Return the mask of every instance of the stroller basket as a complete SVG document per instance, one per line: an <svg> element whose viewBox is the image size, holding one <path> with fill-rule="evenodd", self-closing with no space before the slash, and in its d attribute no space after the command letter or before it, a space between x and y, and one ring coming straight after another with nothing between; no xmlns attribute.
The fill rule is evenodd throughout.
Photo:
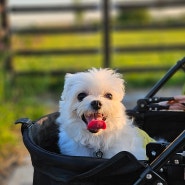
<svg viewBox="0 0 185 185"><path fill-rule="evenodd" d="M139 161L130 153L125 151L121 152L109 159L85 157L68 156L49 151L38 145L35 139L35 130L37 123L44 122L46 118L53 121L59 116L58 112L47 115L35 121L31 121L30 119L24 118L17 120L16 123L21 123L22 125L21 129L24 143L30 154L34 170L33 181L33 185L93 185L99 184L102 185L114 185L112 184L128 185L185 185L185 179L184 175L185 171L185 112L158 111L150 111L147 107L146 110L140 109L140 104L139 104L132 110L127 110L128 115L135 118L135 124L147 132L151 137L164 138L170 143L167 146L160 143L150 143L147 145L146 152L149 158L147 161ZM181 60L173 67L167 73L154 87L145 97L144 100L152 98L155 94L178 69L185 69L185 58ZM54 140L58 138L53 138Z"/></svg>
<svg viewBox="0 0 185 185"><path fill-rule="evenodd" d="M129 176L128 180L121 183L122 184L131 184L135 181L133 180L138 178L140 173L144 170L144 162L143 164L136 160L136 158L127 152L122 152L113 157L111 160L85 157L75 157L62 155L50 152L41 148L33 142L32 133L33 125L27 128L26 124L23 124L23 139L24 143L28 150L31 156L33 167L34 165L34 170L33 185L49 185L78 184L82 184L86 185L91 184L119 184L121 179L125 177L125 179Z"/></svg>
<svg viewBox="0 0 185 185"><path fill-rule="evenodd" d="M185 131L182 132L160 155L154 160L150 163L147 161L138 161L131 153L124 151L119 153L110 159L102 159L87 157L75 157L63 155L51 152L44 149L37 145L34 140L34 134L36 123L28 119L20 119L15 123L22 123L22 130L23 140L25 145L30 153L34 170L33 185L39 185L43 184L48 185L64 185L66 184L73 185L80 184L78 185L94 184L111 185L115 184L126 185L154 184L159 183L173 185L183 185L185 181L184 178L184 155L183 151L185 143ZM50 117L58 115L58 113L53 113L51 114L44 117ZM155 152L155 147L152 147L152 152Z"/></svg>

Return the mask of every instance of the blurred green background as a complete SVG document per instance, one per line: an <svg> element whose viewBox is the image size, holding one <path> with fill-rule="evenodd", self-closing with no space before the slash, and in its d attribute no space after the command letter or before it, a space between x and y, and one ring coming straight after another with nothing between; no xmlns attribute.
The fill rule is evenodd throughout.
<svg viewBox="0 0 185 185"><path fill-rule="evenodd" d="M7 51L0 50L0 57L0 114L0 165L4 161L17 156L16 160L20 158L25 151L21 139L20 126L15 126L14 121L21 117L28 117L34 120L44 115L58 110L58 102L62 91L64 76L62 75L55 77L49 74L44 76L15 76L7 72L4 68L4 62L7 56ZM71 48L89 48L94 47L101 48L102 44L102 40L101 31L95 33L79 34L45 35L12 35L11 40L11 50L26 49ZM38 57L30 56L29 57L19 56L14 57L12 65L14 72L37 71L41 70L48 72L51 70L66 69L66 72L71 72L67 69L84 70L93 67L102 67L102 56L100 52L96 55L92 55L42 56ZM127 46L166 45L181 44L185 43L185 27L180 28L153 30L143 30L121 31L112 31L111 38L112 47L117 46ZM123 53L114 53L111 58L111 68L117 69L122 68L133 68L137 66L142 67L170 67L185 56L185 51L179 50L173 50L175 51L149 52ZM124 26L138 24L149 24L153 23L164 24L168 23L171 24L179 22L184 23L185 13L178 16L165 17L162 19L155 19L148 13L148 9L131 12L121 12L112 18L111 24L119 24ZM123 76L126 82L126 88L136 90L139 88L151 88L167 71L146 72L140 73L136 72L124 73ZM179 72L175 76L167 85L170 86L183 86L185 80L183 72ZM76 24L82 25L84 16L81 12L76 15ZM100 20L93 20L91 24L101 25ZM6 165L1 165L0 174ZM36 28L38 25L34 25Z"/></svg>

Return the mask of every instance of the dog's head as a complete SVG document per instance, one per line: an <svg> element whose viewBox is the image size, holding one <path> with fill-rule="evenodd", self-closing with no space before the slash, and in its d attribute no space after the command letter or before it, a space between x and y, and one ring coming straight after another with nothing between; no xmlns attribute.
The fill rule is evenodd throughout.
<svg viewBox="0 0 185 185"><path fill-rule="evenodd" d="M74 74L66 74L65 79L64 89L61 97L60 106L61 118L60 122L66 122L62 124L64 124L73 131L73 135L78 135L84 133L92 135L100 135L103 133L116 131L122 127L125 121L125 115L124 111L125 109L122 103L122 100L124 96L124 81L119 73L109 69L96 69L94 68L85 72L81 72Z"/></svg>

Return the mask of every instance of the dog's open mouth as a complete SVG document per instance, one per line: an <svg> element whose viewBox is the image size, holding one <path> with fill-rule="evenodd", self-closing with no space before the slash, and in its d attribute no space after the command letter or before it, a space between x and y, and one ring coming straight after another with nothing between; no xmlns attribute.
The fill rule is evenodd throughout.
<svg viewBox="0 0 185 185"><path fill-rule="evenodd" d="M97 133L100 129L106 129L106 124L105 122L106 118L103 114L99 113L93 113L91 114L83 114L82 119L87 125L87 129L91 132L93 133Z"/></svg>

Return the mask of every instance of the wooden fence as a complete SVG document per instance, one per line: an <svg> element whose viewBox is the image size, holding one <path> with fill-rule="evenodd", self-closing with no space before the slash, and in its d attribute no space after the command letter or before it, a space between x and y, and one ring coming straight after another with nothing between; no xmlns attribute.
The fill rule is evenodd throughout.
<svg viewBox="0 0 185 185"><path fill-rule="evenodd" d="M14 70L12 66L13 56L28 56L33 55L37 56L44 55L71 55L73 54L78 55L82 55L87 54L92 55L100 53L103 55L102 67L107 67L111 66L111 56L113 52L121 53L136 52L166 51L179 50L185 50L185 44L176 44L165 46L161 45L155 46L140 46L120 47L116 47L112 48L110 40L110 36L113 29L114 31L127 30L134 30L163 29L180 28L184 28L185 24L182 23L166 25L148 25L138 26L140 25L124 26L114 25L114 28L110 24L110 10L113 9L131 10L136 9L150 8L167 7L178 7L185 6L185 0L161 0L143 1L137 2L129 1L116 3L112 5L110 0L101 0L101 6L93 3L89 4L70 5L62 6L55 5L45 6L47 5L39 6L15 6L7 7L7 0L0 0L0 8L1 18L0 23L2 28L0 33L1 37L0 41L3 46L4 50L8 51L8 55L5 62L5 69L10 72L13 72ZM23 35L30 34L56 34L75 33L92 32L96 32L101 29L102 29L102 36L103 40L101 49L95 48L66 49L62 49L34 50L28 50L22 49L14 51L11 50L11 42L10 42L12 34L19 34ZM38 13L50 13L54 12L71 11L78 11L76 10L85 11L96 11L98 10L102 12L102 28L94 25L95 26L90 25L86 26L65 28L23 28L12 28L8 20L11 13L17 14ZM126 70L126 72L131 71L162 70L166 70L166 68L156 67L152 67L139 69L137 68L131 68ZM50 71L51 74L56 75L66 72L62 69L58 71ZM32 71L30 72L22 72L18 75L32 74L36 73ZM42 75L45 73L41 71L40 74ZM120 69L120 71L125 71L125 69Z"/></svg>

